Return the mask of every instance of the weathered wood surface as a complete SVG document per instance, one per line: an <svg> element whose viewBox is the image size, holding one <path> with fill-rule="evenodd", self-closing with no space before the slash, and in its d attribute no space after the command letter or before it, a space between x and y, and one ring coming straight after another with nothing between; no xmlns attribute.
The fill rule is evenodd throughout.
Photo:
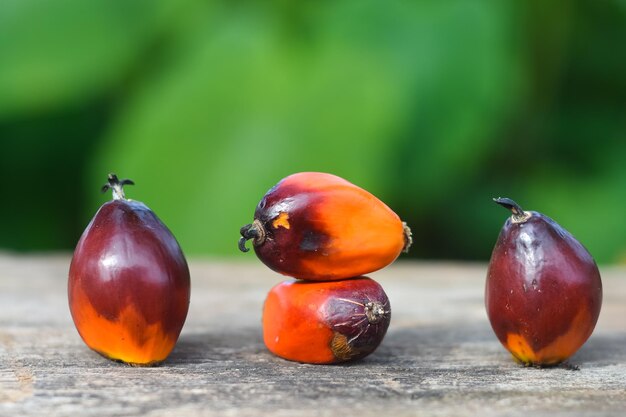
<svg viewBox="0 0 626 417"><path fill-rule="evenodd" d="M329 416L454 416L625 415L626 406L626 269L602 268L605 292L603 311L594 335L571 361L580 370L524 368L514 363L495 338L486 319L482 300L486 265L398 263L371 276L382 284L391 299L393 315L388 335L377 352L360 362L344 366L315 366L286 362L267 353L261 340L260 311L268 288L283 279L256 262L241 264L192 260L192 298L188 320L175 350L167 362L156 368L135 368L108 361L85 347L75 330L68 312L66 294L67 256L28 257L0 254L0 416Z"/></svg>

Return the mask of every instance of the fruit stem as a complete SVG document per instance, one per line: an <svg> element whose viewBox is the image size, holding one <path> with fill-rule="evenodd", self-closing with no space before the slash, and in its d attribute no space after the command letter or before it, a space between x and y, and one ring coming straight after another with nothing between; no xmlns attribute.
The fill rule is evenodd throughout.
<svg viewBox="0 0 626 417"><path fill-rule="evenodd" d="M508 209L512 212L512 218L513 223L523 223L527 221L531 216L531 212L525 212L516 202L511 199L498 197L499 198L493 198L494 202Z"/></svg>
<svg viewBox="0 0 626 417"><path fill-rule="evenodd" d="M249 250L246 246L246 242L251 239L253 239L253 245L257 246L261 245L265 241L266 233L262 223L257 219L255 219L252 224L245 225L240 229L240 233L242 237L239 240L238 244L240 251L244 252L248 252Z"/></svg>
<svg viewBox="0 0 626 417"><path fill-rule="evenodd" d="M132 180L128 179L119 180L116 174L112 173L108 173L108 182L103 186L101 190L103 193L111 189L114 200L126 200L123 188L124 185L134 185L134 182Z"/></svg>

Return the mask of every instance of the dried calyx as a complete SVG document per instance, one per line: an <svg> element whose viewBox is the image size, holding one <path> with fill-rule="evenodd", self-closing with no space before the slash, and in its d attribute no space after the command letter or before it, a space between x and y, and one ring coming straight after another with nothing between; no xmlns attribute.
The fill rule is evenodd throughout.
<svg viewBox="0 0 626 417"><path fill-rule="evenodd" d="M402 252L407 253L413 242L412 236L412 232L410 228L407 224L406 222L402 222L404 238L404 246L402 250Z"/></svg>
<svg viewBox="0 0 626 417"><path fill-rule="evenodd" d="M366 317L369 323L373 324L377 323L384 318L387 312L384 310L384 306L378 302L367 302L364 307Z"/></svg>
<svg viewBox="0 0 626 417"><path fill-rule="evenodd" d="M110 189L112 190L113 198L115 200L124 200L126 199L123 188L124 185L134 185L134 182L132 180L128 179L119 180L116 174L110 173L108 176L108 180L106 184L102 187L101 191L104 193Z"/></svg>

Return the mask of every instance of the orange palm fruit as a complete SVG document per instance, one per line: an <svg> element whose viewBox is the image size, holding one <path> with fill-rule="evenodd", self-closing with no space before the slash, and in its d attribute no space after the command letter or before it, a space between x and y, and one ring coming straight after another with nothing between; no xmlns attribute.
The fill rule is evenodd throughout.
<svg viewBox="0 0 626 417"><path fill-rule="evenodd" d="M316 364L330 364L360 359L370 354L379 346L385 335L390 322L391 312L389 301L382 287L373 280L366 277L360 277L346 280L319 282L286 280L271 289L265 301L263 311L263 336L265 344L272 353L287 360Z"/></svg>
<svg viewBox="0 0 626 417"><path fill-rule="evenodd" d="M412 241L410 229L387 205L365 190L337 176L325 173L304 172L288 176L268 191L257 206L254 216L254 222L241 228L240 251L247 252L246 241L252 239L254 249L260 260L272 269L282 274L306 280L337 280L362 275L381 269L394 261L402 251L407 251Z"/></svg>
<svg viewBox="0 0 626 417"><path fill-rule="evenodd" d="M574 354L592 334L600 313L602 301L602 282L596 263L588 251L566 230L549 217L534 211L524 211L517 203L507 198L499 198L494 201L510 210L513 214L506 220L493 250L488 270L485 291L485 301L488 317L495 333L502 344L518 361L526 365L547 366L559 364Z"/></svg>
<svg viewBox="0 0 626 417"><path fill-rule="evenodd" d="M68 293L70 311L78 332L88 347L110 359L144 367L164 361L174 347L186 318L190 297L190 279L188 267L182 251L171 232L145 204L124 198L123 185L133 183L129 180L119 181L115 174L110 174L108 183L102 191L112 188L114 199L102 205L83 233L76 247L69 270Z"/></svg>

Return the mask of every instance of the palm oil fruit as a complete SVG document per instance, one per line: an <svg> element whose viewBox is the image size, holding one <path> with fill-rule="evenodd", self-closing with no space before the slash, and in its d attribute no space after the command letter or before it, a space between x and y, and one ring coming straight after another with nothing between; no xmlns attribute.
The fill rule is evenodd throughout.
<svg viewBox="0 0 626 417"><path fill-rule="evenodd" d="M103 204L93 218L79 240L72 259L69 272L68 292L70 311L78 332L88 347L110 359L138 366L147 366L157 364L165 360L177 341L187 315L190 298L190 277L187 262L181 249L174 236L155 214L145 204L125 198L123 186L133 182L129 180L120 180L113 174L109 174L108 182L102 190L112 189L113 200Z"/></svg>
<svg viewBox="0 0 626 417"><path fill-rule="evenodd" d="M293 361L315 364L332 364L360 359L372 353L378 346L384 337L389 325L391 312L389 301L381 286L373 280L365 277L337 281L318 282L286 280L271 289L265 301L263 311L263 338L268 349L277 356Z"/></svg>
<svg viewBox="0 0 626 417"><path fill-rule="evenodd" d="M528 366L551 366L559 364L571 356L582 346L592 333L599 315L602 301L602 286L599 271L590 253L567 231L547 216L533 211L524 211L513 201L507 198L496 198L495 202L512 211L512 216L506 220L493 250L488 269L485 294L486 310L493 329L499 340L518 361Z"/></svg>
<svg viewBox="0 0 626 417"><path fill-rule="evenodd" d="M411 232L407 225L385 204L367 191L335 175L315 172L303 172L288 176L268 191L256 207L253 223L241 228L240 251L247 252L246 241L252 239L254 250L262 262L275 271L288 276L309 280L336 280L358 276L378 270L393 262L403 251L407 251L411 243Z"/></svg>

